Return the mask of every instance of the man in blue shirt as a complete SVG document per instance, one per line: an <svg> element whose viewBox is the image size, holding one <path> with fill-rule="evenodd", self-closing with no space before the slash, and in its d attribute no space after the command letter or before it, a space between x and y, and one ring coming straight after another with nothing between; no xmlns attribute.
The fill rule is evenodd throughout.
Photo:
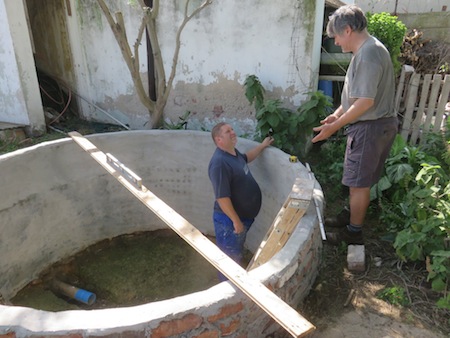
<svg viewBox="0 0 450 338"><path fill-rule="evenodd" d="M213 140L217 147L209 163L208 172L214 190L215 198L213 217L217 246L232 259L241 264L244 244L247 233L261 207L261 190L252 175L247 164L252 161L267 147L271 145L274 141L272 137L266 137L260 144L243 154L236 149L237 137L232 127L228 124L222 122L214 126L211 133ZM226 279L223 275L219 274L221 281Z"/></svg>

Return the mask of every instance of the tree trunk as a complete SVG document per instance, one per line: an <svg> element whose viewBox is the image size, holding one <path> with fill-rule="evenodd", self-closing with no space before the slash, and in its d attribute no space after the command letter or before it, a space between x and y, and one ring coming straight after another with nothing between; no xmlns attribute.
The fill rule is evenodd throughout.
<svg viewBox="0 0 450 338"><path fill-rule="evenodd" d="M139 0L139 4L143 10L143 15L137 39L134 45L134 55L131 49L126 33L122 12L115 13L116 19L115 21L104 0L97 0L113 32L129 70L138 96L141 102L148 109L150 120L150 128L156 129L163 126L164 118L164 111L176 72L181 41L181 33L188 21L208 5L212 3L212 0L206 0L190 14L188 12L189 5L191 0L186 0L184 12L184 19L177 31L176 42L171 71L167 81L157 33L157 20L159 12L160 0L154 0L150 2L151 7L148 7L143 0ZM154 74L148 74L148 76L155 76L156 88L156 98L145 91L143 83L140 75L139 62L139 47L143 38L146 27L148 39L150 43L154 67Z"/></svg>

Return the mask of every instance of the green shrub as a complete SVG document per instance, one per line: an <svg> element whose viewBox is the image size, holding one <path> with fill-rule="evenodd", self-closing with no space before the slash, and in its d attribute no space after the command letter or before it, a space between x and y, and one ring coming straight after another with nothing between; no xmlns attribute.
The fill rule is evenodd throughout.
<svg viewBox="0 0 450 338"><path fill-rule="evenodd" d="M368 25L367 29L370 34L374 36L384 44L388 50L391 56L395 71L399 72L401 68L401 64L398 60L401 52L401 47L406 33L407 27L395 16L393 16L388 13L383 12L381 13L367 13Z"/></svg>
<svg viewBox="0 0 450 338"><path fill-rule="evenodd" d="M273 145L290 154L302 157L306 155L307 151L311 144L310 139L313 133L312 127L320 125L320 121L330 114L332 109L332 102L331 97L327 96L321 91L312 92L308 93L309 99L306 101L295 111L282 107L282 103L279 99L265 100L264 97L265 90L256 75L249 75L244 84L246 97L250 103L255 105L258 133L257 140L262 140L271 130L275 140Z"/></svg>
<svg viewBox="0 0 450 338"><path fill-rule="evenodd" d="M380 218L387 231L396 236L393 245L399 258L405 261L421 261L427 263L428 279L431 283L434 291L443 292L444 296L439 302L439 306L450 309L449 299L445 295L450 273L450 264L448 246L450 235L450 174L447 165L425 152L419 147L408 146L399 134L391 150L391 154L386 163L385 169L386 173L371 190L371 199L377 198L380 206Z"/></svg>

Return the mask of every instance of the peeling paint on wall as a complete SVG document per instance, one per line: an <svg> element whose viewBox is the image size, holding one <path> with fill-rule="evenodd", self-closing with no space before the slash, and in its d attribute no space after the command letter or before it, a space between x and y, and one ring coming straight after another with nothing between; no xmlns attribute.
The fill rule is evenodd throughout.
<svg viewBox="0 0 450 338"><path fill-rule="evenodd" d="M15 58L12 38L4 2L0 2L0 9L0 80L0 122L5 122L9 123L26 125L30 122L26 113L27 110L20 80L20 74L16 58Z"/></svg>
<svg viewBox="0 0 450 338"><path fill-rule="evenodd" d="M311 91L312 78L316 76L310 66L313 48L314 18L324 15L316 12L314 1L286 0L242 2L232 0L225 2L214 2L187 24L181 36L181 47L174 84L166 109L165 116L174 121L188 109L199 120L210 118L254 118L253 109L245 98L243 84L247 76L253 74L259 77L266 90L268 98L279 98L292 107L300 104L306 92ZM79 41L79 45L70 46L77 51L72 62L77 83L84 84L77 91L135 129L142 129L149 124L148 112L138 99L130 75L113 34L96 1L92 0L70 0L72 12L78 26L69 26L70 41ZM183 17L184 6L177 1L162 1L160 11L160 19L158 23L159 37L165 65L166 76L170 74L175 46L176 31ZM134 44L141 16L140 9L125 2L106 0L112 12L122 11L129 41ZM83 104L81 113L89 119L100 118L101 122L112 122L107 116ZM146 77L146 47L144 43L139 50L141 73ZM197 0L192 6L198 5L202 0ZM40 0L27 0L38 4ZM57 22L59 17L52 17Z"/></svg>

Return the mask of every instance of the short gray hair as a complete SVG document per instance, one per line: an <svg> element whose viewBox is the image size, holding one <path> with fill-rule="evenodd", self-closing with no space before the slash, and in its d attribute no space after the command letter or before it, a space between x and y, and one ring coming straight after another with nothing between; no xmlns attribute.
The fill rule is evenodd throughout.
<svg viewBox="0 0 450 338"><path fill-rule="evenodd" d="M348 25L353 31L362 32L367 28L367 20L362 10L358 6L352 5L347 5L339 8L329 17L329 21L327 25L327 35L330 37L334 37L334 36L342 33Z"/></svg>

